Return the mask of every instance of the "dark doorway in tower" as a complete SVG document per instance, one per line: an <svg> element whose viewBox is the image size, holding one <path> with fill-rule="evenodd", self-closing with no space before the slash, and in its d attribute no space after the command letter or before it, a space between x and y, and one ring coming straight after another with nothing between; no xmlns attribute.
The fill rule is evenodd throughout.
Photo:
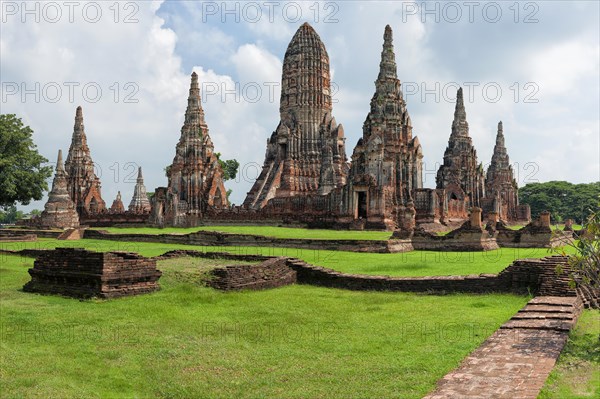
<svg viewBox="0 0 600 399"><path fill-rule="evenodd" d="M98 204L96 198L92 198L90 202L89 209L91 211L89 212L93 214L98 212Z"/></svg>
<svg viewBox="0 0 600 399"><path fill-rule="evenodd" d="M282 159L288 158L287 157L287 144L283 143L281 143L280 145L279 143L280 154Z"/></svg>
<svg viewBox="0 0 600 399"><path fill-rule="evenodd" d="M367 192L362 191L357 193L357 208L355 213L358 219L359 218L367 218Z"/></svg>

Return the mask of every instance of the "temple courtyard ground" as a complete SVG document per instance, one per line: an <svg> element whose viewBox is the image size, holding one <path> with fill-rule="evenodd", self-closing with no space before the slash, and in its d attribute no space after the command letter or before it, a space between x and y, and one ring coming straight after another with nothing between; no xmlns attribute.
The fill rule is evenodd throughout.
<svg viewBox="0 0 600 399"><path fill-rule="evenodd" d="M84 248L100 252L117 251L136 252L148 257L157 256L171 250L186 249L210 252L227 252L237 254L254 254L270 256L285 256L298 258L314 265L321 266L348 273L413 277L424 276L463 275L500 272L517 259L530 258L542 258L556 253L544 248L501 248L497 250L481 252L417 251L391 254L383 253L358 253L354 252L289 248L228 246L202 246L160 243L132 242L86 239L74 241L63 241L41 238L37 241L27 242L0 243L0 249L10 250L33 249L52 249L58 247L67 247ZM573 249L565 248L567 253Z"/></svg>
<svg viewBox="0 0 600 399"><path fill-rule="evenodd" d="M232 261L186 258L158 261L158 268L163 271L160 292L115 300L79 300L25 293L20 289L29 279L28 271L34 259L0 252L0 384L2 397L166 397L248 398L271 397L302 398L357 398L361 397L420 398L434 390L437 381L449 373L529 301L532 297L506 294L471 295L467 294L437 295L352 291L297 285L262 291L220 292L202 284L209 270ZM516 259L550 256L548 249L503 249L486 252L440 252L420 251L392 254L381 254L256 247L202 247L173 244L94 240L62 241L41 238L37 242L1 243L0 249L82 247L98 251L131 251L152 257L177 248L245 254L286 255L344 272L401 276L451 275L497 273ZM598 398L600 377L599 311L585 310L557 364L539 398Z"/></svg>

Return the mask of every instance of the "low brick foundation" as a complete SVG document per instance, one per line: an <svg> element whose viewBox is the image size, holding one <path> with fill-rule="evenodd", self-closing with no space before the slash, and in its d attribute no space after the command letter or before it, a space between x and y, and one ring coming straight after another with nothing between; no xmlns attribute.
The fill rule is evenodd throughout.
<svg viewBox="0 0 600 399"><path fill-rule="evenodd" d="M83 238L120 241L174 243L178 244L202 246L235 246L293 248L321 250L333 250L357 252L386 253L411 251L413 248L410 240L331 240L309 239L287 239L245 234L237 234L208 231L201 231L184 234L117 234L99 230L86 230Z"/></svg>
<svg viewBox="0 0 600 399"><path fill-rule="evenodd" d="M26 235L35 235L41 238L57 238L64 231L60 230L49 230L27 229L10 229L0 229L0 237L18 237Z"/></svg>
<svg viewBox="0 0 600 399"><path fill-rule="evenodd" d="M175 250L147 260L154 261L188 256L212 259L229 259L233 262L239 261L262 262L257 265L234 265L216 269L212 272L213 278L209 285L218 289L227 290L272 288L295 283L335 288L368 291L393 291L441 294L455 292L473 293L506 292L524 294L581 297L585 305L592 307L598 302L599 294L595 291L584 290L583 287L573 288L569 285L571 271L568 265L566 257L555 256L539 259L526 259L516 260L499 274L487 274L455 276L398 277L349 274L309 264L299 259L293 258L256 255L239 255L217 252L203 252L192 250ZM0 251L5 253L36 257L40 260L45 259L54 259L54 271L50 269L40 273L40 279L46 279L46 285L60 287L66 283L60 279L63 275L57 271L60 266L66 268L66 276L70 276L71 271L68 261L73 253L79 253L83 250L61 249L57 250L38 250ZM97 257L102 255L132 259L147 259L135 254L118 252L103 254L87 252ZM99 284L88 282L88 287L84 291L92 294ZM28 284L32 287L36 286L37 276ZM556 270L559 264L564 271L558 276ZM60 293L60 288L45 291ZM84 269L82 275L90 274L89 270ZM66 254L66 260L62 260L60 254ZM100 292L100 296L111 297ZM38 272L34 271L32 277Z"/></svg>
<svg viewBox="0 0 600 399"><path fill-rule="evenodd" d="M117 252L98 253L82 249L58 248L56 250L42 252L34 262L34 267L28 270L32 280L24 285L23 290L27 292L33 292L49 294L56 294L81 298L97 297L102 298L112 298L149 293L159 289L158 280L162 273L156 269L156 260L143 257L135 253Z"/></svg>
<svg viewBox="0 0 600 399"><path fill-rule="evenodd" d="M207 283L211 287L226 291L233 290L250 289L255 290L279 287L292 284L296 282L296 272L287 265L287 258L282 257L267 260L257 265L233 265L215 269L211 271L212 279Z"/></svg>
<svg viewBox="0 0 600 399"><path fill-rule="evenodd" d="M287 262L289 266L297 272L297 283L354 290L391 291L437 293L463 292L470 293L509 292L524 294L530 293L535 294L561 296L577 296L577 291L569 286L570 272L566 257L553 256L540 259L529 259L517 260L499 274L486 274L459 276L401 277L379 276L348 274L322 267L311 265L299 259L290 258ZM556 268L559 264L564 270L562 274L556 275Z"/></svg>
<svg viewBox="0 0 600 399"><path fill-rule="evenodd" d="M19 234L15 235L0 235L0 242L24 242L37 241L37 235L33 234L25 234L17 235Z"/></svg>

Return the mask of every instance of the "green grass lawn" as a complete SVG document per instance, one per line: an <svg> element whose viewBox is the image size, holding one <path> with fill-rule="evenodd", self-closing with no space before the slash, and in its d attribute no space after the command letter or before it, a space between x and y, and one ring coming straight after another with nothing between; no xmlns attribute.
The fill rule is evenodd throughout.
<svg viewBox="0 0 600 399"><path fill-rule="evenodd" d="M112 233L162 234L182 234L196 232L200 230L225 232L227 233L259 235L279 238L300 239L322 239L345 240L386 240L390 238L393 232L388 231L365 231L331 230L309 229L284 227L265 226L201 226L190 228L155 228L149 227L117 228L113 227L103 228L95 228L98 230L106 230Z"/></svg>
<svg viewBox="0 0 600 399"><path fill-rule="evenodd" d="M145 256L156 256L170 250L179 249L193 249L203 251L220 251L241 254L257 254L273 256L287 256L300 258L312 264L326 267L343 272L375 275L408 276L462 275L499 272L511 264L513 260L524 258L538 258L554 254L546 249L514 248L502 248L497 250L484 252L455 252L415 251L404 253L388 254L317 250L264 247L240 247L232 246L220 247L157 243L125 242L102 240L61 241L49 239L41 239L37 242L17 243L0 243L0 248L12 249L70 247L83 247L97 251L126 251L137 252ZM566 252L573 251L569 246Z"/></svg>
<svg viewBox="0 0 600 399"><path fill-rule="evenodd" d="M585 310L581 316L575 328L571 331L567 345L561 354L556 366L550 375L538 399L551 399L600 398L600 310Z"/></svg>
<svg viewBox="0 0 600 399"><path fill-rule="evenodd" d="M106 301L73 299L24 293L20 289L29 279L27 272L34 260L10 255L0 255L0 387L3 398L37 397L42 398L209 398L384 398L419 398L434 388L437 380L459 364L462 359L527 302L528 297L509 295L454 295L440 296L399 293L356 292L297 285L272 290L223 293L202 286L184 276L194 265L172 261L159 263L164 275L160 281L162 290L152 294Z"/></svg>

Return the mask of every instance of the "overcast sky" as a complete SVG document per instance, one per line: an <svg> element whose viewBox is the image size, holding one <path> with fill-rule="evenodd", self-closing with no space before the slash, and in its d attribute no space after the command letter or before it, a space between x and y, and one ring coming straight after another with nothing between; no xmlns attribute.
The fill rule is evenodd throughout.
<svg viewBox="0 0 600 399"><path fill-rule="evenodd" d="M317 30L330 55L336 121L344 125L349 158L362 130L377 75L385 24L391 24L399 75L414 128L424 151L424 186L431 187L449 137L457 86L465 86L467 118L480 163L490 163L498 121L503 120L507 148L520 186L533 181L566 180L578 183L600 180L600 58L599 5L598 1L474 2L401 2L397 1L291 2L202 2L198 1L90 2L41 2L1 1L1 113L15 113L34 130L34 140L42 154L54 163L58 149L69 150L76 106L82 105L88 142L102 182L102 194L109 207L120 189L126 206L131 199L138 165L143 167L147 191L167 184L163 169L172 162L185 111L191 72L197 71L203 88L203 105L214 146L224 159L236 158L242 165L237 181L225 183L233 192L231 201L240 205L253 182L264 159L267 139L277 126L282 62L286 47L297 28L307 21ZM25 208L42 208L44 200Z"/></svg>

